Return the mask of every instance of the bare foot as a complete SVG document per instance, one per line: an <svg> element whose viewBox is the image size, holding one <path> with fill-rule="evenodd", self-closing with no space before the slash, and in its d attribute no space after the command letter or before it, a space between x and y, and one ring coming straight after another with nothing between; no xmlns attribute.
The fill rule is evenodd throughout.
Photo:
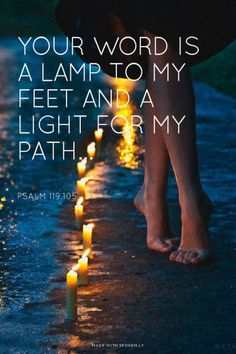
<svg viewBox="0 0 236 354"><path fill-rule="evenodd" d="M167 202L165 198L161 198L155 197L154 193L148 193L144 191L144 187L143 186L137 195L134 200L134 205L142 215L146 218L147 224L147 244L149 249L163 253L171 252L176 248L171 240L172 234L169 224L168 209Z"/></svg>
<svg viewBox="0 0 236 354"><path fill-rule="evenodd" d="M208 227L208 222L211 215L213 207L211 202L207 195L204 192L199 198L197 203L193 202L194 203L190 202L191 207L182 207L182 231L181 242L180 246L177 251L172 252L170 256L170 260L178 263L187 264L199 265L205 263L211 259L213 254L209 236Z"/></svg>

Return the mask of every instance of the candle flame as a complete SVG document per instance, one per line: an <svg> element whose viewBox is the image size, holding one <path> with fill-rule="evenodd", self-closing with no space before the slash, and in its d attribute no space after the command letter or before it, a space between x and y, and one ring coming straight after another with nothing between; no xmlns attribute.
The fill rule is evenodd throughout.
<svg viewBox="0 0 236 354"><path fill-rule="evenodd" d="M96 139L101 139L103 135L103 130L104 129L100 128L96 130L95 129L94 134Z"/></svg>
<svg viewBox="0 0 236 354"><path fill-rule="evenodd" d="M72 271L78 272L77 271L79 270L80 266L80 264L78 264L72 267Z"/></svg>
<svg viewBox="0 0 236 354"><path fill-rule="evenodd" d="M77 272L71 269L67 274L66 279L68 287L69 286L77 286L77 282L78 280L77 276Z"/></svg>
<svg viewBox="0 0 236 354"><path fill-rule="evenodd" d="M91 249L89 248L82 254L82 258L84 258L88 257L91 251Z"/></svg>
<svg viewBox="0 0 236 354"><path fill-rule="evenodd" d="M77 206L79 206L83 204L84 200L85 199L81 196L82 197L79 197L76 203Z"/></svg>
<svg viewBox="0 0 236 354"><path fill-rule="evenodd" d="M92 229L96 226L92 223L90 223L83 226L85 227L83 228L88 229Z"/></svg>
<svg viewBox="0 0 236 354"><path fill-rule="evenodd" d="M86 165L87 163L87 157L82 158L84 159L80 158L80 160L77 164L78 166L82 165Z"/></svg>
<svg viewBox="0 0 236 354"><path fill-rule="evenodd" d="M87 152L90 159L93 159L95 155L96 151L96 147L95 142L91 142L87 147Z"/></svg>
<svg viewBox="0 0 236 354"><path fill-rule="evenodd" d="M85 185L89 180L89 178L87 177L83 177L85 178L81 178L81 179L77 181L77 184L81 184Z"/></svg>
<svg viewBox="0 0 236 354"><path fill-rule="evenodd" d="M91 142L87 147L87 151L91 151L91 150L95 149L95 142Z"/></svg>

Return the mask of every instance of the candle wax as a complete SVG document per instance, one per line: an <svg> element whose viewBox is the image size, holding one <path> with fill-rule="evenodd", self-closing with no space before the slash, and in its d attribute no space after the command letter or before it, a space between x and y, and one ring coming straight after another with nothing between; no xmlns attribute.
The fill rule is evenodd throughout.
<svg viewBox="0 0 236 354"><path fill-rule="evenodd" d="M84 209L82 204L76 204L74 208L75 212L75 216L76 222L78 228L81 228L83 223L84 212L83 209Z"/></svg>
<svg viewBox="0 0 236 354"><path fill-rule="evenodd" d="M83 225L83 248L85 252L88 249L90 249L89 255L88 256L90 259L93 258L92 245L92 234L94 226L93 224L89 224L87 225Z"/></svg>
<svg viewBox="0 0 236 354"><path fill-rule="evenodd" d="M66 293L66 319L72 321L77 319L77 293L78 281L78 277L76 272L72 270L70 270L67 274L66 280L67 284Z"/></svg>
<svg viewBox="0 0 236 354"><path fill-rule="evenodd" d="M88 178L84 177L86 178L83 178L77 181L77 189L80 196L83 197L83 201L85 198L85 187L88 180Z"/></svg>
<svg viewBox="0 0 236 354"><path fill-rule="evenodd" d="M80 286L89 284L88 283L88 259L87 257L83 257L79 259L78 264L79 265L78 272L78 285Z"/></svg>

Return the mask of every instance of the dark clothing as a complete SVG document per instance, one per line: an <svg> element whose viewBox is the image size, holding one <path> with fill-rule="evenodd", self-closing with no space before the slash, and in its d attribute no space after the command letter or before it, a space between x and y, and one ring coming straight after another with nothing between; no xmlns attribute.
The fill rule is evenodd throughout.
<svg viewBox="0 0 236 354"><path fill-rule="evenodd" d="M149 31L155 35L164 37L173 47L177 47L178 43L178 37L185 38L191 36L198 37L198 44L200 51L198 55L188 58L189 66L205 60L223 49L236 38L236 0L216 0L212 1L208 0L146 0L139 3L135 0L88 0L84 1L76 0L60 0L56 10L56 14L58 21L67 37L78 36L83 38L84 42L85 54L82 59L87 62L97 62L101 64L103 70L110 74L109 62L123 62L127 64L132 61L141 62L141 66L145 66L145 58L140 59L134 56L127 58L127 56L122 56L118 50L111 56L107 55L99 56L95 51L93 43L93 37L96 37L103 44L105 40L113 44L116 37L122 33L137 38L143 35L143 30ZM117 29L117 20L114 21L114 13L122 23L122 30ZM120 76L124 76L121 71Z"/></svg>

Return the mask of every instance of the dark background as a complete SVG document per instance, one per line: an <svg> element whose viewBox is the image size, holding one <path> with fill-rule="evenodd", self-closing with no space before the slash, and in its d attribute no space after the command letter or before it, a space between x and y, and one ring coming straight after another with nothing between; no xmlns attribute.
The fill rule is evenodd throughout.
<svg viewBox="0 0 236 354"><path fill-rule="evenodd" d="M32 1L24 0L2 0L0 6L0 17L1 21L0 32L0 37L12 37L20 35L30 35L34 36L41 35L50 35L61 34L54 17L54 11L57 0L49 0L45 1L37 0ZM217 89L232 96L236 97L236 44L235 42L224 51L215 56L209 60L193 68L193 73L196 80L205 82Z"/></svg>

